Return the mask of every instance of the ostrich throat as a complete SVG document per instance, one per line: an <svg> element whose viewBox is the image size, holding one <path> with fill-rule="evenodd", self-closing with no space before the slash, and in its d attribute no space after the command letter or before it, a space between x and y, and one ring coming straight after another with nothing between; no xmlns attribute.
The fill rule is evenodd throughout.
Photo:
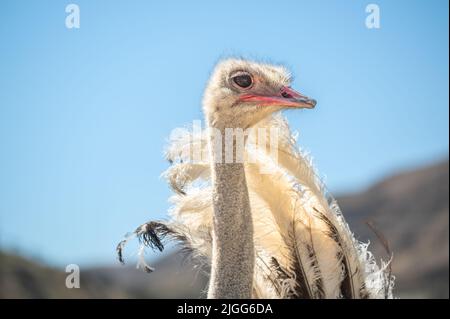
<svg viewBox="0 0 450 319"><path fill-rule="evenodd" d="M240 298L251 298L253 282L254 260L253 225L244 166L242 162L233 161L229 163L226 162L224 152L211 151L211 162L213 193L213 238L211 274L208 297L221 299ZM236 154L237 144L236 136L232 135L232 140L228 139L228 143L232 142L233 154ZM225 139L221 138L221 150L225 150ZM214 145L216 136L210 136L210 145ZM219 128L221 137L225 137L225 129Z"/></svg>

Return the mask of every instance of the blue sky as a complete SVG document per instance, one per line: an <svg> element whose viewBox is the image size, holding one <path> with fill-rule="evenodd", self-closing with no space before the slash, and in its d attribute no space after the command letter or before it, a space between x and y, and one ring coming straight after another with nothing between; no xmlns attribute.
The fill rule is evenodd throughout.
<svg viewBox="0 0 450 319"><path fill-rule="evenodd" d="M374 1L381 9L381 29L365 28L365 8L369 1L227 1L220 4L212 1L71 1L79 5L81 13L81 29L65 28L65 7L70 1L13 1L0 2L0 247L14 249L56 265L108 263L115 261L114 249L121 236L146 220L165 216L170 192L159 174L168 166L161 153L172 129L202 118L200 102L204 85L215 62L223 56L236 55L284 63L295 73L294 87L319 101L314 111L286 112L292 126L300 131L299 144L311 152L320 171L325 176L331 190L336 193L361 189L394 172L448 157L449 104L448 81L448 1Z"/></svg>

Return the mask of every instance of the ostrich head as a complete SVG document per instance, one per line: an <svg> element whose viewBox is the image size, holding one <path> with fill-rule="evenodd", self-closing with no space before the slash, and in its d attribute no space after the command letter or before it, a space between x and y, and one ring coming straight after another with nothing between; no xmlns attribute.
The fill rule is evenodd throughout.
<svg viewBox="0 0 450 319"><path fill-rule="evenodd" d="M305 96L290 88L291 77L289 72L283 67L235 59L229 59L221 62L217 65L206 88L203 101L205 115L210 124L217 127L233 127L247 128L252 126L270 114L285 108L312 108L316 105L316 101Z"/></svg>

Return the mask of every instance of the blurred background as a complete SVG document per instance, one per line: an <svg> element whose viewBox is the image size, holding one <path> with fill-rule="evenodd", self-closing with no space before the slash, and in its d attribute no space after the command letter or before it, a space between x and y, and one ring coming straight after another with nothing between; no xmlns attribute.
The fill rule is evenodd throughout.
<svg viewBox="0 0 450 319"><path fill-rule="evenodd" d="M80 28L68 29L65 23L69 1L51 0L44 1L4 0L0 6L0 298L168 298L203 297L207 278L192 269L192 265L181 262L175 247L169 247L164 254L147 253L146 259L157 269L150 275L135 269L136 242L127 248L128 266L120 266L116 260L115 247L125 234L147 220L166 217L170 192L160 175L168 165L163 158L163 150L172 129L200 120L202 91L213 66L221 57L238 56L285 64L295 75L294 87L319 101L315 111L286 113L292 127L299 131L299 145L310 152L358 239L368 241L378 259L387 257L366 222L370 220L387 239L394 254L393 272L397 277L395 295L404 298L449 298L449 138L448 1L372 1L380 8L380 29L366 28L366 6L372 2L356 0L211 2L72 0L80 8ZM77 264L82 272L80 289L67 289L65 284L67 264Z"/></svg>

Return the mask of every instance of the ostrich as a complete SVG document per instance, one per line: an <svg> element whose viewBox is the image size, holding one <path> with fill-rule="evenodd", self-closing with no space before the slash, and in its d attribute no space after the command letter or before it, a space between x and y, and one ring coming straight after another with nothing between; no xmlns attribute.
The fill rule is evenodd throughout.
<svg viewBox="0 0 450 319"><path fill-rule="evenodd" d="M207 128L202 132L183 130L173 137L165 155L172 165L164 174L175 194L171 199L173 206L170 220L148 222L137 228L134 234L142 241L141 254L145 245L163 251L163 241L166 237L176 240L200 263L211 270L207 298L391 298L394 279L390 270L390 261L377 265L366 244L358 242L349 229L334 199L327 191L306 154L297 149L295 137L279 111L286 109L313 109L317 102L291 89L291 75L284 67L239 59L228 59L218 63L205 89L203 105ZM122 250L131 235L120 242L117 248L119 259L123 263ZM196 149L206 156L200 160L192 161L192 152ZM142 267L149 272L154 270L141 259ZM245 146L241 148L242 141L236 132L243 132ZM256 140L265 147L248 147ZM232 162L224 150L231 149ZM275 137L268 135L274 128L277 133ZM274 152L266 149L276 144ZM270 173L261 173L264 169Z"/></svg>

